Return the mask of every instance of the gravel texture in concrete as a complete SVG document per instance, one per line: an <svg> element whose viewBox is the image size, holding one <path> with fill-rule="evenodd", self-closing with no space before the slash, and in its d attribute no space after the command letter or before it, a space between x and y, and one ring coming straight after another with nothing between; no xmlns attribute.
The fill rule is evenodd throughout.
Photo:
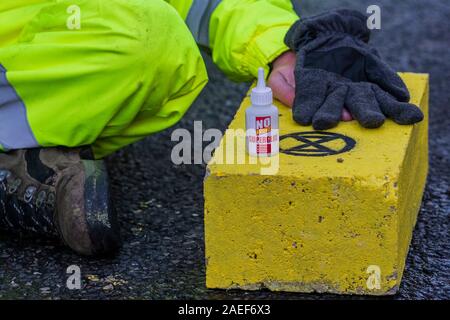
<svg viewBox="0 0 450 320"><path fill-rule="evenodd" d="M120 299L127 298L150 299L224 299L299 299L350 298L332 295L304 294L209 290L205 288L202 185L205 165L173 165L170 158L172 147L177 143L171 141L171 132L176 128L185 128L192 132L195 121L203 120L203 129L217 128L223 131L232 118L249 85L231 83L207 60L211 81L184 119L174 128L150 137L117 153L107 159L115 202L118 209L124 240L124 247L116 258L109 260L98 260L79 257L60 245L49 242L11 238L0 234L0 299L22 298L69 299ZM337 7L350 7L365 11L369 5L378 4L382 11L382 30L374 32L373 41L383 55L397 70L430 73L431 77L430 116L430 172L419 218L415 229L400 293L392 299L439 299L450 298L450 112L450 58L450 4L449 0L362 1L342 0L296 1L296 6L302 16L306 16ZM79 265L82 273L82 290L68 290L66 268L71 265Z"/></svg>

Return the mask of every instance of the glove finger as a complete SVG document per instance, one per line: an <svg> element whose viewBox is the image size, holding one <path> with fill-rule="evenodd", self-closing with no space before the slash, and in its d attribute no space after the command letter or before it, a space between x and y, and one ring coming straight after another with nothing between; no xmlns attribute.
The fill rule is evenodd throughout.
<svg viewBox="0 0 450 320"><path fill-rule="evenodd" d="M404 102L409 102L410 97L409 92L406 86L403 81L397 73L387 64L374 54L372 54L367 57L366 61L366 65L365 69L368 80L373 83L378 85L381 88L392 95L398 100Z"/></svg>
<svg viewBox="0 0 450 320"><path fill-rule="evenodd" d="M413 124L419 122L423 120L424 116L421 110L416 106L410 103L402 102L398 101L388 93L384 91L376 85L373 85L373 90L379 103L381 109L383 113L397 123L403 125Z"/></svg>
<svg viewBox="0 0 450 320"><path fill-rule="evenodd" d="M313 125L314 129L319 130L324 130L332 128L336 126L339 122L341 118L347 93L348 87L343 85L337 88L333 91L328 96L323 104L316 113L313 118Z"/></svg>
<svg viewBox="0 0 450 320"><path fill-rule="evenodd" d="M294 100L293 117L296 122L302 125L310 125L314 115L325 100L328 86L328 81L324 71L315 69L313 69L306 72L303 69L295 73L296 83L296 96Z"/></svg>
<svg viewBox="0 0 450 320"><path fill-rule="evenodd" d="M355 84L350 85L346 100L346 108L350 111L352 115L363 127L368 128L377 128L381 126L385 121L385 117L382 113L378 105L378 102L372 89L370 84L363 83Z"/></svg>

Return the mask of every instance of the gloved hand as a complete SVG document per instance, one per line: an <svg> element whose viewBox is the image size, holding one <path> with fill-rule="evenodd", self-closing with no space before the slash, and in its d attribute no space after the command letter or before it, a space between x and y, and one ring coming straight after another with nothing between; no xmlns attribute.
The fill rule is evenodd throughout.
<svg viewBox="0 0 450 320"><path fill-rule="evenodd" d="M344 105L362 126L368 128L376 128L382 125L386 117L390 118L399 124L412 124L423 120L423 114L419 108L409 103L409 92L401 79L380 57L376 49L368 45L370 32L366 24L366 17L358 11L342 9L297 21L288 32L285 38L285 43L297 53L297 62L295 70L296 94L293 109L293 116L295 121L302 125L312 125L317 131L332 128L338 124Z"/></svg>

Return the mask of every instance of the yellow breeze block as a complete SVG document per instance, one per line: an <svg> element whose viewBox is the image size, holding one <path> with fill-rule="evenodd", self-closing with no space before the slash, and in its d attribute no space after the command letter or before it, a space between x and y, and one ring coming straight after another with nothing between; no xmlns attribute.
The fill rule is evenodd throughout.
<svg viewBox="0 0 450 320"><path fill-rule="evenodd" d="M280 104L280 143L279 172L274 175L261 175L261 164L220 164L218 150L208 168L204 186L205 209L206 283L208 288L232 289L237 288L252 290L266 288L275 291L314 292L385 295L397 292L402 276L409 245L420 206L428 169L428 74L400 74L410 90L412 103L420 106L425 115L425 120L416 125L400 126L389 120L379 129L364 129L355 121L340 124L337 128L324 132L316 132L310 127L303 127L293 121L290 109ZM246 97L228 129L245 128L245 109L251 104ZM219 148L225 149L229 140L223 139Z"/></svg>

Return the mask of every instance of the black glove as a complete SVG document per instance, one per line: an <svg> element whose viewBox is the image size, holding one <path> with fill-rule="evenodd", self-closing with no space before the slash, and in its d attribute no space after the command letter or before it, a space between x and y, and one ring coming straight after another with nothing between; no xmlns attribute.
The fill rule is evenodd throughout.
<svg viewBox="0 0 450 320"><path fill-rule="evenodd" d="M344 105L362 126L368 128L376 128L382 125L386 117L390 118L399 124L412 124L423 120L423 114L419 108L409 103L409 92L401 79L380 57L376 49L368 45L370 32L366 24L366 17L358 11L342 9L297 21L290 29L285 38L285 43L297 53L297 62L295 70L296 88L296 95L293 108L293 116L295 121L302 125L312 125L317 131L332 128L339 123Z"/></svg>

